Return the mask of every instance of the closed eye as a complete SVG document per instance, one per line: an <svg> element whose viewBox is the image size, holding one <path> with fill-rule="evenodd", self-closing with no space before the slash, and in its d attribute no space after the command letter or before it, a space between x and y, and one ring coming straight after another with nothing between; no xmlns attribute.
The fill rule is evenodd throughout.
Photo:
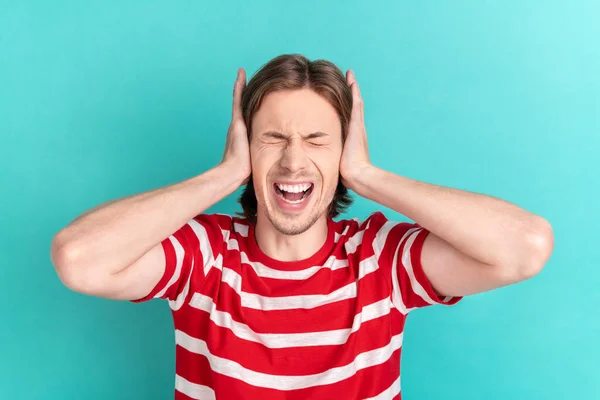
<svg viewBox="0 0 600 400"><path fill-rule="evenodd" d="M271 143L280 143L283 141L287 141L287 137L279 133L275 132L267 132L262 135L266 142Z"/></svg>
<svg viewBox="0 0 600 400"><path fill-rule="evenodd" d="M323 132L318 131L310 134L305 138L308 139L310 144L317 147L324 146L328 144L328 140L326 139L330 136L329 135Z"/></svg>
<svg viewBox="0 0 600 400"><path fill-rule="evenodd" d="M304 140L307 140L312 146L319 147L325 146L329 144L328 137L329 139L329 135L323 132L319 131L318 132L314 132L304 137ZM267 131L261 135L263 139L266 143L273 144L278 144L282 142L286 142L290 140L289 137L279 132L273 131Z"/></svg>

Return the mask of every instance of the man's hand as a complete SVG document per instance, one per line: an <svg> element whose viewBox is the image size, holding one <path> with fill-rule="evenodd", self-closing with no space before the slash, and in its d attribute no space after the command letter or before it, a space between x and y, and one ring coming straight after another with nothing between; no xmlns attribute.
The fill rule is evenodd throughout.
<svg viewBox="0 0 600 400"><path fill-rule="evenodd" d="M353 94L353 108L340 163L340 172L343 184L359 195L407 217L429 232L423 243L421 261L423 270L438 296L464 296L494 289L527 279L540 272L553 252L554 240L552 228L547 220L499 198L418 181L383 170L372 165L369 160L362 99L353 73L349 69L346 78Z"/></svg>
<svg viewBox="0 0 600 400"><path fill-rule="evenodd" d="M361 97L359 87L354 74L353 70L348 70L346 74L346 80L352 91L353 103L350 121L347 130L347 134L340 162L340 171L342 183L348 188L356 191L355 179L367 168L371 166L370 159L368 153L368 147L366 129L364 121L364 112L363 101Z"/></svg>
<svg viewBox="0 0 600 400"><path fill-rule="evenodd" d="M246 76L243 68L239 68L237 78L234 85L233 95L232 116L232 120L228 130L225 149L221 164L227 166L239 176L242 185L248 182L251 171L251 166L249 144L247 133L247 128L243 116L241 102L243 89L246 87Z"/></svg>

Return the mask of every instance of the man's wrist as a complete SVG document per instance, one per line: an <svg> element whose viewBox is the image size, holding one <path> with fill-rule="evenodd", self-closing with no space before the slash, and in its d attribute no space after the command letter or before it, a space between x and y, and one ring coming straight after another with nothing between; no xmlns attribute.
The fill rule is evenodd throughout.
<svg viewBox="0 0 600 400"><path fill-rule="evenodd" d="M235 183L236 187L238 187L244 184L249 175L242 170L239 165L229 162L222 162L215 168L221 171L220 174Z"/></svg>
<svg viewBox="0 0 600 400"><path fill-rule="evenodd" d="M370 185L381 176L382 171L378 168L371 164L366 164L355 171L351 180L351 189L359 195L363 197L368 197L369 189Z"/></svg>

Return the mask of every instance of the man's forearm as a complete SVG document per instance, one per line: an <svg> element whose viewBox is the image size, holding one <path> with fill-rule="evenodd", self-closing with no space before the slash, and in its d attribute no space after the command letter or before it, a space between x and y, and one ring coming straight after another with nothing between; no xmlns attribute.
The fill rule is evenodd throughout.
<svg viewBox="0 0 600 400"><path fill-rule="evenodd" d="M354 181L354 190L360 195L385 206L409 218L443 239L459 250L477 260L490 265L513 265L517 263L530 262L532 245L531 241L537 240L547 227L547 221L540 217L503 200L489 196L431 184L414 180L371 166L365 169Z"/></svg>
<svg viewBox="0 0 600 400"><path fill-rule="evenodd" d="M204 173L184 181L150 191L107 202L79 216L55 236L52 244L53 254L61 254L61 263L73 263L91 270L101 269L106 273L115 273L127 267L153 247L194 217L236 190L242 182L234 168L226 165L220 165Z"/></svg>

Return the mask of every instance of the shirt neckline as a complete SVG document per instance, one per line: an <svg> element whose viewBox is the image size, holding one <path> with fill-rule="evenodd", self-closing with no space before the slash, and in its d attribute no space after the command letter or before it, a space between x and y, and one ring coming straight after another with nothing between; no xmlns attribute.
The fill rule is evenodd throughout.
<svg viewBox="0 0 600 400"><path fill-rule="evenodd" d="M251 254L250 261L257 261L271 268L283 270L298 270L314 266L322 265L326 260L331 252L334 244L335 226L334 219L327 217L327 236L325 241L321 248L315 252L312 256L301 260L289 261L283 261L272 258L263 252L258 245L255 235L255 224L250 224L248 231L248 241L249 253Z"/></svg>

